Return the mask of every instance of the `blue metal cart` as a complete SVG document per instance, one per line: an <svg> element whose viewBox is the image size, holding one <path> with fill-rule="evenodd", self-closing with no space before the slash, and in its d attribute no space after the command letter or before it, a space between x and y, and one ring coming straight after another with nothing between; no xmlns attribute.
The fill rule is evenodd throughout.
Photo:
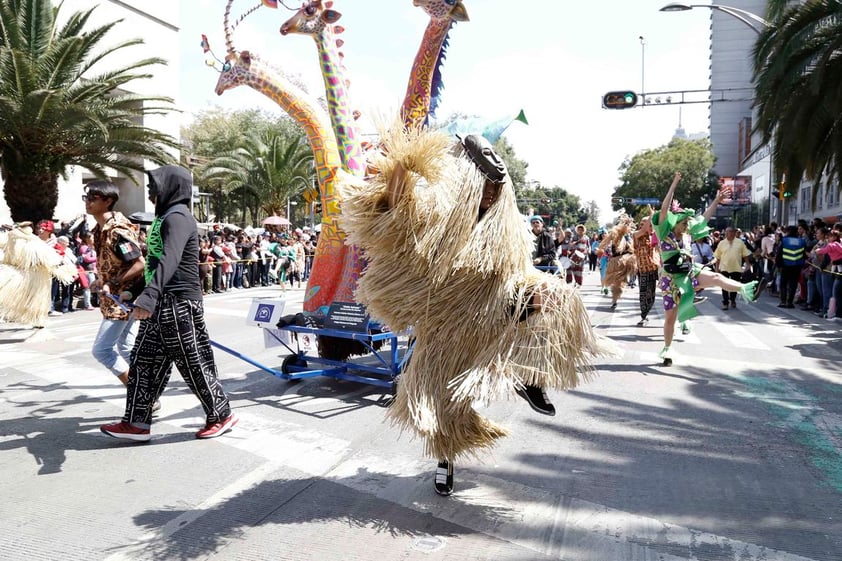
<svg viewBox="0 0 842 561"><path fill-rule="evenodd" d="M262 364L237 351L212 340L211 344L215 347L284 380L297 380L318 376L322 376L379 386L391 389L395 386L396 379L411 356L414 340L408 340L406 345L402 347L397 334L390 332L365 333L332 329L287 325L281 330L291 332L295 341L295 350L270 330L269 334L291 352L283 360L280 370ZM307 354L301 350L298 340L298 334L309 334L315 337L322 336L351 339L360 343L368 350L370 354L357 357L352 361L337 361ZM375 342L387 341L386 349L375 349Z"/></svg>

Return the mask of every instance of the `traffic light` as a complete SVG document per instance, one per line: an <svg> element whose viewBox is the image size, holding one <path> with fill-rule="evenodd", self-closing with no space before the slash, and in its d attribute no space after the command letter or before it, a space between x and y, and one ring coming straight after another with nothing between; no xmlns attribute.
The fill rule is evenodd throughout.
<svg viewBox="0 0 842 561"><path fill-rule="evenodd" d="M779 200L783 200L792 197L793 194L787 187L786 181L781 181L779 185Z"/></svg>
<svg viewBox="0 0 842 561"><path fill-rule="evenodd" d="M603 108L614 109L624 109L634 107L638 102L638 98L637 94L631 91L615 91L606 93L603 97L602 104Z"/></svg>
<svg viewBox="0 0 842 561"><path fill-rule="evenodd" d="M625 198L621 197L612 197L611 200L612 204L621 204L625 203Z"/></svg>

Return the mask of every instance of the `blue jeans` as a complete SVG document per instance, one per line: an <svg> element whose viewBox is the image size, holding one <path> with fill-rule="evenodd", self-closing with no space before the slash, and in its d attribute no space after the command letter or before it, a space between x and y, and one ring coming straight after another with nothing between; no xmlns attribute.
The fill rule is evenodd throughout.
<svg viewBox="0 0 842 561"><path fill-rule="evenodd" d="M830 300L832 296L834 277L830 272L824 271L817 271L817 285L819 288L821 298L820 303L820 311L825 314L828 312Z"/></svg>
<svg viewBox="0 0 842 561"><path fill-rule="evenodd" d="M92 348L92 353L96 360L106 367L116 376L128 372L131 353L138 332L139 324L132 318L125 320L115 320L103 319Z"/></svg>

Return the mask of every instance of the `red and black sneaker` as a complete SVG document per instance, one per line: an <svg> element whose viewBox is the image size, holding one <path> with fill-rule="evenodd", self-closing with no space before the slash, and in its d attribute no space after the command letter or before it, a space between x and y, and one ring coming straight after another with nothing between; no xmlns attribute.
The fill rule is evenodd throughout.
<svg viewBox="0 0 842 561"><path fill-rule="evenodd" d="M213 423L207 423L203 429L199 430L196 434L196 438L205 439L218 437L229 431L237 424L238 420L236 416L233 413L224 419Z"/></svg>
<svg viewBox="0 0 842 561"><path fill-rule="evenodd" d="M117 423L102 425L100 428L101 432L113 437L121 439L143 442L148 442L151 438L150 430L133 426L129 423L121 421Z"/></svg>

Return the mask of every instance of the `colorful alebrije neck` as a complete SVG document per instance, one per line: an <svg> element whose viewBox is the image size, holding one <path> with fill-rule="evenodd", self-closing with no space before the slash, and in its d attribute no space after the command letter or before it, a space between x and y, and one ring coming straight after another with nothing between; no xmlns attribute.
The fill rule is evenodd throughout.
<svg viewBox="0 0 842 561"><path fill-rule="evenodd" d="M310 0L295 15L282 25L281 34L294 33L311 35L317 44L321 71L324 79L327 103L332 125L339 147L345 169L350 173L357 176L363 176L366 168L361 139L350 103L350 97L348 91L348 81L345 77L345 70L339 48L344 42L335 36L344 31L342 27L334 23L342 16L332 8L332 2L326 2L323 6L320 0Z"/></svg>
<svg viewBox="0 0 842 561"><path fill-rule="evenodd" d="M340 200L336 187L337 175L341 170L341 159L336 141L325 114L309 96L283 76L282 72L271 69L262 63L259 58L247 52L229 52L226 69L221 73L217 86L218 94L240 85L245 85L272 99L303 129L314 152L314 163L319 184L322 209L322 227L304 302L304 310L310 312L324 312L333 301L354 301L354 293L360 271L346 270L343 265L349 261L348 253L351 249L345 245L345 233L339 228Z"/></svg>
<svg viewBox="0 0 842 561"><path fill-rule="evenodd" d="M437 107L443 85L441 77L441 68L445 55L449 32L457 18L462 21L468 17L460 0L419 0L414 4L423 8L430 18L425 33L414 60L401 110L401 116L407 128L425 125Z"/></svg>

